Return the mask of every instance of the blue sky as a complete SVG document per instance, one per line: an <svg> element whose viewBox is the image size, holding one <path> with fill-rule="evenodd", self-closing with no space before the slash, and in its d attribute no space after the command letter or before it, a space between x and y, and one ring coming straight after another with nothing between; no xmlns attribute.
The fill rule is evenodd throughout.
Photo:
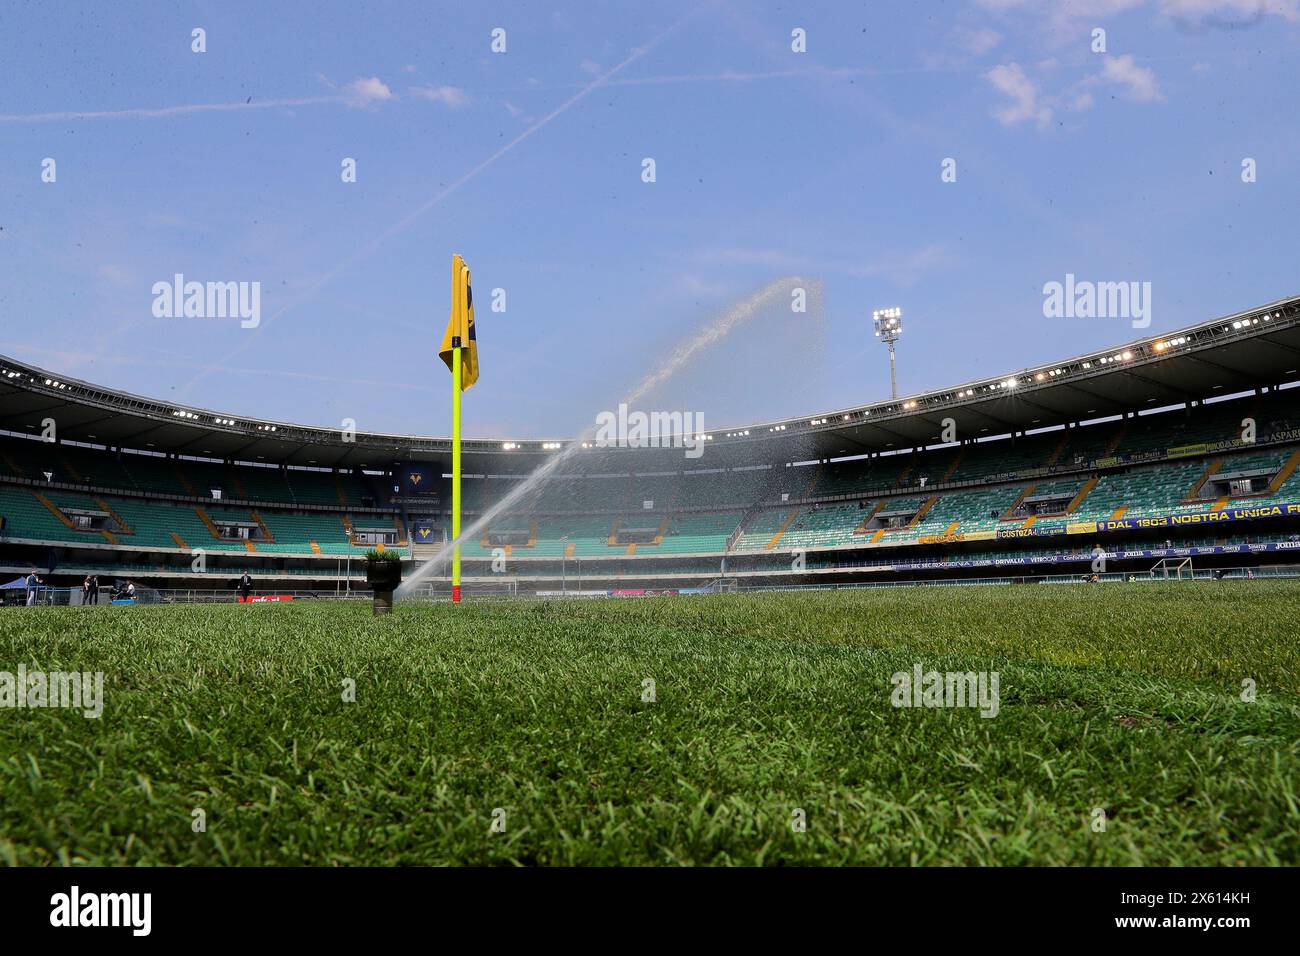
<svg viewBox="0 0 1300 956"><path fill-rule="evenodd" d="M872 307L904 307L899 383L902 394L1020 368L1139 336L1126 319L1045 319L1042 286L1070 274L1097 281L1151 281L1154 333L1300 292L1295 246L1286 225L1300 209L1299 0L973 0L969 3L801 4L666 1L642 4L222 3L50 5L0 12L0 60L8 67L0 98L0 352L108 386L244 415L399 433L447 434L449 377L435 355L446 315L451 254L460 251L473 269L483 377L465 401L467 435L572 435L726 304L791 274L821 282L824 310L804 324L757 321L702 362L689 393L707 407L709 427L821 411L888 397L888 360L868 331ZM191 280L260 282L262 321L154 317L152 286L178 273ZM506 312L487 309L492 288L506 290ZM357 160L357 182L341 182L343 158ZM191 52L193 28L206 30L206 53ZM943 159L956 159L956 182L940 181ZM1242 183L1241 163L1255 159L1258 181ZM505 29L506 53L490 50L493 29ZM806 30L806 53L791 51L793 29ZM1106 53L1091 50L1095 27L1106 29ZM656 182L642 182L643 158L655 159ZM45 157L56 160L56 182L41 181Z"/></svg>

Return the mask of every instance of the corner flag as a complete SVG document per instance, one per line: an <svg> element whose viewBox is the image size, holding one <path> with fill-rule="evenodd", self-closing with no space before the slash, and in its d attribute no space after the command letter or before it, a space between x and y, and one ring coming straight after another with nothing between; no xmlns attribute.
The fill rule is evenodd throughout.
<svg viewBox="0 0 1300 956"><path fill-rule="evenodd" d="M478 358L470 276L470 270L459 253L453 257L452 276L452 303L448 324L439 351L440 357L453 373L454 349L458 343L460 347L461 377L460 388L465 391L478 381Z"/></svg>
<svg viewBox="0 0 1300 956"><path fill-rule="evenodd" d="M472 386L478 379L478 359L469 270L460 254L455 254L452 265L452 299L450 317L439 352L440 356L452 373L452 539L458 539L461 532L461 404L462 392ZM461 598L461 553L459 544L454 544L452 558L452 601L458 604Z"/></svg>

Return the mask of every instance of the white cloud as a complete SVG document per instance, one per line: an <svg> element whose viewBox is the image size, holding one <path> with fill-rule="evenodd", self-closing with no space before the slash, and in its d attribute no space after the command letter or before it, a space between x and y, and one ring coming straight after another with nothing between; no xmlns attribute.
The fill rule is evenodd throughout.
<svg viewBox="0 0 1300 956"><path fill-rule="evenodd" d="M942 243L932 243L913 250L895 249L860 263L849 270L854 275L872 277L884 277L899 285L912 286L937 267L946 263L949 258L947 247Z"/></svg>
<svg viewBox="0 0 1300 956"><path fill-rule="evenodd" d="M579 67L583 72L593 76L598 75L602 72L602 68L599 63L587 58L580 63Z"/></svg>
<svg viewBox="0 0 1300 956"><path fill-rule="evenodd" d="M379 102L391 100L393 96L390 88L376 76L368 78L358 78L343 88L344 97L348 105L360 107Z"/></svg>
<svg viewBox="0 0 1300 956"><path fill-rule="evenodd" d="M807 264L806 260L781 250L766 248L728 247L706 251L701 257L706 261L714 261L744 265L760 266L780 271L801 271Z"/></svg>
<svg viewBox="0 0 1300 956"><path fill-rule="evenodd" d="M959 41L962 47L969 53L975 56L981 56L989 52L1001 43L1002 35L992 28L985 27L979 29L962 31L959 35Z"/></svg>
<svg viewBox="0 0 1300 956"><path fill-rule="evenodd" d="M1139 102L1154 102L1161 101L1165 98L1159 89L1155 73L1149 68L1138 66L1131 55L1126 54L1118 57L1107 58L1103 66L1101 78L1124 88L1128 97Z"/></svg>
<svg viewBox="0 0 1300 956"><path fill-rule="evenodd" d="M676 283L681 291L689 295L713 298L727 296L734 292L734 284L724 281L704 278L692 273L678 275Z"/></svg>
<svg viewBox="0 0 1300 956"><path fill-rule="evenodd" d="M979 5L996 16L1040 26L1053 45L1071 43L1090 29L1131 10L1154 6L1165 16L1188 27L1230 29L1251 25L1271 15L1293 22L1300 22L1300 0L978 0Z"/></svg>
<svg viewBox="0 0 1300 956"><path fill-rule="evenodd" d="M127 286L131 281L131 276L127 271L116 265L110 263L100 266L97 272L100 277L117 286Z"/></svg>
<svg viewBox="0 0 1300 956"><path fill-rule="evenodd" d="M1050 46L1057 47L1074 43L1103 21L1145 4L1149 0L979 0L982 6L1010 22L1021 23L1040 33Z"/></svg>
<svg viewBox="0 0 1300 956"><path fill-rule="evenodd" d="M694 267L704 264L712 267L729 265L756 267L776 272L793 273L841 274L856 277L886 278L900 285L911 285L949 260L948 248L943 243L934 243L911 250L895 248L882 253L850 253L847 258L817 257L772 248L748 247L725 247L704 249L694 255L691 262Z"/></svg>
<svg viewBox="0 0 1300 956"><path fill-rule="evenodd" d="M1174 18L1199 24L1206 21L1217 21L1219 25L1241 25L1242 21L1253 21L1269 14L1280 16L1293 22L1300 21L1300 0L1160 0L1161 11Z"/></svg>
<svg viewBox="0 0 1300 956"><path fill-rule="evenodd" d="M1075 0L1070 4L1052 5L1056 14L1078 20L1096 19L1113 16L1144 4L1147 0Z"/></svg>
<svg viewBox="0 0 1300 956"><path fill-rule="evenodd" d="M463 90L455 87L445 86L431 86L411 88L410 93L415 96L431 102L440 103L454 109L468 105L471 97Z"/></svg>
<svg viewBox="0 0 1300 956"><path fill-rule="evenodd" d="M1038 88L1018 63L999 64L984 74L985 78L992 86L1011 100L1008 104L995 110L992 115L1004 126L1015 126L1032 119L1041 129L1051 121L1052 109L1041 102Z"/></svg>
<svg viewBox="0 0 1300 956"><path fill-rule="evenodd" d="M1069 45L1075 43L1080 37L1089 36L1092 29L1128 11L1143 5L1148 0L1075 0L1070 3L1051 2L1045 10L1047 35L1056 45Z"/></svg>

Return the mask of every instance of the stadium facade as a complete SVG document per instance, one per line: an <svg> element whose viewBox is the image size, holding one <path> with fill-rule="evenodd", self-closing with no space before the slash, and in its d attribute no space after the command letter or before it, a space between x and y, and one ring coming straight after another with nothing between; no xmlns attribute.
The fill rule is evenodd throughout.
<svg viewBox="0 0 1300 956"><path fill-rule="evenodd" d="M698 459L673 448L585 448L463 546L467 590L591 592L991 578L1030 580L1056 575L1146 578L1188 568L1204 573L1290 573L1300 546L1300 296L1165 334L1005 375L869 405L708 432ZM231 593L237 574L247 568L261 593L332 594L365 586L361 558L373 546L399 550L409 572L444 546L448 529L450 440L312 427L177 405L100 387L0 356L0 584L34 570L55 587L76 587L87 573L165 591ZM466 521L486 511L570 442L562 438L470 439L464 443Z"/></svg>

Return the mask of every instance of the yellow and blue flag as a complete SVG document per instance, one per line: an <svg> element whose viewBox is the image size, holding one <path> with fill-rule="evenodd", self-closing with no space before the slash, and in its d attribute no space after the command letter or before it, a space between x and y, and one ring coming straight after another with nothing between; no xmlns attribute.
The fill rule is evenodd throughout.
<svg viewBox="0 0 1300 956"><path fill-rule="evenodd" d="M477 346L469 268L459 254L453 256L452 279L452 301L450 317L438 355L451 370L453 361L453 339L459 336L461 347L461 391L468 389L478 380L479 374Z"/></svg>

